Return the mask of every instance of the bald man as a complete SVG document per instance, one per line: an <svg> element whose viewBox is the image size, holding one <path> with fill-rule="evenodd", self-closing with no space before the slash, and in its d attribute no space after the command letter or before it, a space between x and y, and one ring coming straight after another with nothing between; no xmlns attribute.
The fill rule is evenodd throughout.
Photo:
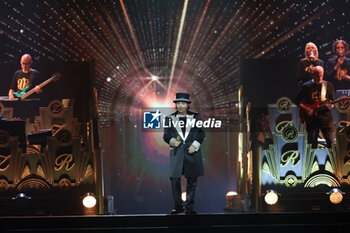
<svg viewBox="0 0 350 233"><path fill-rule="evenodd" d="M31 68L32 63L32 59L30 55L28 54L24 54L21 58L20 64L22 69L15 72L12 79L9 92L8 93L9 99L14 99L15 97L15 93L24 93L35 87L35 90L37 94L41 93L41 88L38 86L36 86L36 82L39 76L39 72L36 70Z"/></svg>
<svg viewBox="0 0 350 233"><path fill-rule="evenodd" d="M334 142L335 134L335 127L333 121L332 115L330 109L335 106L331 103L334 99L334 88L331 82L323 81L324 73L324 69L320 66L315 66L314 70L312 75L313 79L308 81L303 84L295 100L296 105L299 105L300 111L304 111L308 117L309 120L306 121L306 128L308 135L308 142L312 144L312 148L316 149L318 144L317 140L319 133L320 129L326 140L327 146L329 149ZM316 113L316 109L311 107L313 105L318 102L320 102L322 107L319 112L318 110Z"/></svg>

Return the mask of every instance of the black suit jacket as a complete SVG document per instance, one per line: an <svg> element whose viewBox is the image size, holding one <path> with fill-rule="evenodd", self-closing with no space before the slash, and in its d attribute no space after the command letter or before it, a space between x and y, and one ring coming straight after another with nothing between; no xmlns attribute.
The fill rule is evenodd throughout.
<svg viewBox="0 0 350 233"><path fill-rule="evenodd" d="M178 123L179 119L177 116L177 112L165 117L165 125L170 127L164 127L164 133L163 137L164 141L170 145L170 177L181 177L181 175L185 175L185 177L196 177L204 175L203 163L202 159L201 148L197 145L201 145L205 138L205 134L202 128L198 128L195 126L186 128L186 132L184 134ZM187 116L187 122L194 120L197 121L202 120L200 114L198 113L188 111ZM188 154L188 149L191 145L195 145L197 147L197 151L192 154ZM176 148L172 146L172 141L176 140L178 137L181 141L180 146Z"/></svg>

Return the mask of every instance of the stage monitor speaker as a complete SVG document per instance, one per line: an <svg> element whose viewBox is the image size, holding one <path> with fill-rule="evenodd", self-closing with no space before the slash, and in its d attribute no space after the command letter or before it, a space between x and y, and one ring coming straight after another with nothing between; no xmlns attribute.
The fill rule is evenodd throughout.
<svg viewBox="0 0 350 233"><path fill-rule="evenodd" d="M113 195L109 195L104 197L105 198L104 202L105 208L105 213L110 215L115 214L114 205L114 197Z"/></svg>

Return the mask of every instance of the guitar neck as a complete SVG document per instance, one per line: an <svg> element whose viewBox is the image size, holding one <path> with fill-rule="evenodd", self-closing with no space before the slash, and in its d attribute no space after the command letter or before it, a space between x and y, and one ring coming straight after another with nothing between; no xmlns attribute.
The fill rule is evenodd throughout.
<svg viewBox="0 0 350 233"><path fill-rule="evenodd" d="M328 103L333 104L337 103L341 101L348 100L350 100L350 97L339 97L339 98L334 100L331 102L326 101L322 102L319 103Z"/></svg>
<svg viewBox="0 0 350 233"><path fill-rule="evenodd" d="M35 87L33 88L24 94L19 98L24 99L25 99L29 96L35 92ZM38 85L40 88L44 87L46 85L51 82L54 78L55 77L52 77L50 78Z"/></svg>
<svg viewBox="0 0 350 233"><path fill-rule="evenodd" d="M349 98L339 98L335 100L331 103L334 104L343 100L347 100Z"/></svg>

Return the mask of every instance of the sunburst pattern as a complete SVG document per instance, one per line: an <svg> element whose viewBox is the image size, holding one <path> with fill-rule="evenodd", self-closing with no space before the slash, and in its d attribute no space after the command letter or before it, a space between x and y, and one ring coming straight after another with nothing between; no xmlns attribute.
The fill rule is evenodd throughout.
<svg viewBox="0 0 350 233"><path fill-rule="evenodd" d="M1 47L0 62L17 62L23 53L30 52L36 61L78 61L95 59L96 69L96 84L98 88L101 126L106 126L121 117L133 115L133 111L147 104L143 100L147 97L160 102L171 99L176 91L187 91L192 94L195 107L205 115L213 115L224 116L230 113L237 101L235 93L239 85L239 59L245 57L254 58L293 57L302 56L305 43L313 40L319 47L320 54L325 57L331 54L331 43L337 38L349 39L349 18L346 10L350 5L349 1L312 0L308 1L256 0L250 1L200 0L169 1L165 0L128 0L82 1L76 0L56 1L33 1L5 0L0 3L0 35ZM157 80L151 79L152 76L158 76Z"/></svg>

